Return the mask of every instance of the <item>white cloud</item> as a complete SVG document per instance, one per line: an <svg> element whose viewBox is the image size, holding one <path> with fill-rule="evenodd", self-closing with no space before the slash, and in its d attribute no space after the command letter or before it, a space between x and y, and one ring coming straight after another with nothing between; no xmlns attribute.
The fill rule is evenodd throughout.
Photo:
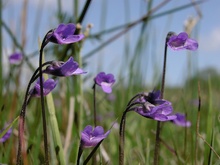
<svg viewBox="0 0 220 165"><path fill-rule="evenodd" d="M201 37L199 41L200 45L200 49L202 50L209 51L220 51L220 27L217 27L215 28L211 31L210 31L208 35L204 36Z"/></svg>

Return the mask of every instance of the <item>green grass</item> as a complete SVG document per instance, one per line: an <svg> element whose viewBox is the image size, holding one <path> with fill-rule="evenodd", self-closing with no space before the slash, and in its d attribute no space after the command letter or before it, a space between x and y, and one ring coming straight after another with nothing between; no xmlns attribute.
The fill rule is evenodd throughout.
<svg viewBox="0 0 220 165"><path fill-rule="evenodd" d="M185 83L182 87L165 87L165 91L164 98L173 104L174 112L181 112L187 114L187 118L193 125L188 128L179 127L169 122L163 123L160 137L162 142L160 153L160 164L167 165L173 165L177 164L181 165L196 164L219 164L220 161L210 148L197 134L196 129L196 125L198 114L198 104L194 102L198 101L198 80L201 85L201 114L199 126L199 132L208 143L214 148L217 153L220 153L220 137L219 126L220 122L219 103L219 91L220 75L214 71L208 69L205 71L200 71L194 76L189 76ZM84 84L93 84L93 79L95 75L89 74L85 75L63 78L59 78L59 84L53 92L46 108L47 112L51 109L55 110L55 116L51 116L47 113L48 120L48 136L51 164L58 164L58 161L64 157L61 164L75 164L80 140L80 133L86 125L93 125L93 93L92 89ZM142 70L143 56L142 52L149 41L148 36L148 32L151 19L155 19L158 17L153 17L148 20L142 20L142 30L136 39L134 53L129 48L129 41L127 40L130 36L127 34L125 41L125 61L120 68L120 72L119 77L116 77L116 83L113 87L114 100L109 100L107 95L97 85L97 109L98 119L97 124L103 126L106 131L114 124L110 134L103 142L97 152L99 163L115 165L118 164L119 125L122 114L125 109L128 102L134 95L140 92L148 92L152 91L154 87L159 89L160 83L156 79L153 87L146 85L146 75ZM131 165L136 164L151 165L153 162L156 127L156 121L149 119L143 117L134 112L129 112L127 115L125 137L125 165ZM6 124L14 121L19 114L24 97L25 88L20 82L19 71L25 64L29 64L28 55L27 58L21 65L15 66L10 66L10 74L2 77L0 73L1 88L3 91L0 102L0 130ZM40 100L36 98L31 100L27 108L27 112L25 128L25 146L29 164L41 164L44 160L43 135ZM85 56L81 56L81 52L84 48L84 43L71 46L52 46L45 54L53 54L53 56L45 56L49 59L66 60L68 55L74 55L75 61L76 59L83 68L84 57L89 58L113 41L109 41L100 45ZM9 139L4 143L0 143L0 163L11 164L15 164L16 160L18 137L18 123L13 124L13 133ZM69 20L74 23L81 14L78 9L79 1L75 0L74 13L75 17L67 16L60 4L57 19L60 22L68 22L65 20ZM23 52L24 50L16 39L9 27L4 24L1 28L5 28L9 36L16 48ZM111 29L106 28L103 32L97 34L101 36L107 33L119 31L123 32L131 22L127 24ZM69 144L64 156L56 155L56 143L62 143L63 148L66 143ZM70 108L73 108L74 115L72 129L69 133L67 130L69 121ZM57 120L58 132L54 133L50 121L53 117ZM82 162L88 156L92 149L86 149L81 158ZM160 74L160 69L157 62L155 62L155 78ZM152 9L152 1L149 1L148 11ZM125 68L128 73L126 78L122 73ZM65 136L70 133L70 141L66 141ZM60 141L55 141L55 136L60 136ZM4 71L3 65L0 65L0 72ZM166 15L177 10L162 13ZM84 40L89 40L93 37L92 35ZM29 69L33 69L33 65L28 65ZM99 60L98 62L92 65L99 65ZM75 99L73 106L71 100ZM52 99L54 103L54 109L51 101ZM113 34L111 39L115 40ZM102 15L102 22L105 19ZM62 2L58 0L58 5ZM195 154L198 149L198 155Z"/></svg>

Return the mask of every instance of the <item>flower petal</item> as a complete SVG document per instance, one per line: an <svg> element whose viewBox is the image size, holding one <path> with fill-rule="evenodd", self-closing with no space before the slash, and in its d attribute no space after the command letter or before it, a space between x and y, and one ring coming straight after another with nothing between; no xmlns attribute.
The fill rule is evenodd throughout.
<svg viewBox="0 0 220 165"><path fill-rule="evenodd" d="M18 64L22 61L23 57L24 56L20 53L14 53L9 56L9 60L10 64Z"/></svg>
<svg viewBox="0 0 220 165"><path fill-rule="evenodd" d="M176 113L176 120L175 118L172 122L177 125L179 126L186 127L190 127L191 126L191 122L186 120L186 116L185 115L180 113Z"/></svg>
<svg viewBox="0 0 220 165"><path fill-rule="evenodd" d="M188 38L188 34L184 32L183 32L178 35L179 36L174 35L170 37L168 42L167 43L167 44L171 49L176 50L188 49L189 50L197 50L198 46L198 42L195 40Z"/></svg>
<svg viewBox="0 0 220 165"><path fill-rule="evenodd" d="M102 90L106 93L111 93L112 91L111 87L115 82L114 76L111 74L105 74L105 72L101 72L94 78L95 84L96 84L102 87Z"/></svg>
<svg viewBox="0 0 220 165"><path fill-rule="evenodd" d="M102 82L101 86L103 91L106 93L111 93L112 91L111 85L107 83Z"/></svg>
<svg viewBox="0 0 220 165"><path fill-rule="evenodd" d="M195 40L191 39L187 39L186 44L185 42L185 47L186 49L194 51L198 49L198 42Z"/></svg>
<svg viewBox="0 0 220 165"><path fill-rule="evenodd" d="M76 31L76 26L74 24L70 23L68 24L60 24L53 32L49 33L47 37L48 41L59 44L69 44L77 42L83 39L84 38L84 34L74 35L75 29Z"/></svg>
<svg viewBox="0 0 220 165"><path fill-rule="evenodd" d="M93 131L93 129L92 126L88 125L89 126L86 126L84 130L81 133L81 147L86 148L93 147L95 146L100 142L107 137L110 132L110 130L105 133L104 134L104 129L100 126L95 127Z"/></svg>
<svg viewBox="0 0 220 165"><path fill-rule="evenodd" d="M65 62L61 62L57 61L53 63L53 64L49 66L44 70L43 69L43 73L51 74L51 75L63 77L61 76L69 76L81 74L87 73L85 72L80 68L79 67L78 63L75 61L74 61L73 57L71 57Z"/></svg>

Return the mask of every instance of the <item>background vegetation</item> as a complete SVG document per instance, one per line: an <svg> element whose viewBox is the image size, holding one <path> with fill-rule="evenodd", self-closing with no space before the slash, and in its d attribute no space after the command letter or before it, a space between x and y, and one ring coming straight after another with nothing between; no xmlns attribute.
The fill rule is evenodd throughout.
<svg viewBox="0 0 220 165"><path fill-rule="evenodd" d="M0 72L0 127L3 128L5 124L10 123L19 115L26 86L31 74L37 66L38 50L38 39L41 40L47 31L61 23L81 23L81 32L87 35L82 44L76 44L64 46L52 45L45 51L46 60L56 59L65 61L69 56L73 56L88 73L87 75L78 77L60 78L56 90L52 92L55 105L57 119L67 164L75 164L81 130L88 124L93 125L93 95L92 91L93 79L99 71L103 71L107 73L113 72L116 77L116 83L113 88L112 94L108 95L102 92L99 87L97 94L97 102L98 124L102 126L107 130L111 127L112 123L116 121L109 136L103 142L98 153L101 164L118 164L118 124L128 101L138 92L147 92L160 88L161 66L163 47L151 44L158 40L150 22L163 16L168 18L172 15L190 8L198 14L196 18L200 16L199 5L190 1L173 8L165 10L162 5L155 9L160 3L169 3L169 1L145 1L141 17L134 20L127 9L130 3L124 2L125 14L125 22L115 26L113 18L111 26L107 26L107 2L91 1L89 8L85 10L85 17L83 17L83 10L88 1L73 0L72 5L72 13L66 12L61 1L57 0L56 11L49 21L47 27L40 27L40 19L44 20L44 16L39 12L37 17L29 18L31 11L28 7L29 0L20 1L22 8L19 20L14 20L15 24L9 22L1 16L0 55L1 59ZM219 164L220 161L203 139L199 137L196 128L198 113L198 82L200 82L201 94L201 116L199 126L199 131L202 137L220 154L219 109L219 89L220 75L215 69L197 70L197 57L190 57L196 54L187 54L188 62L185 66L185 72L180 74L187 79L179 86L165 86L165 99L171 101L175 112L181 112L187 114L187 118L193 125L188 128L182 128L168 122L163 124L161 140L160 164ZM154 149L156 121L144 118L133 112L129 112L127 118L125 144L125 164L152 164ZM39 99L32 99L27 109L25 138L29 164L41 164L44 156L43 143L43 136L40 101ZM18 131L17 122L13 126L13 135L4 143L0 144L0 163L9 164L15 164L18 138ZM96 32L96 23L92 29L89 21L84 22L93 16L90 10L93 3L103 3L99 17L100 30ZM6 58L14 51L21 52L25 57L20 65L10 65ZM53 138L49 124L48 127L51 164L57 164L57 157L53 145ZM196 37L198 33L199 26L196 21L195 25L189 24L183 30ZM1 0L1 15L11 2ZM109 47L117 50L121 46L119 53L112 57ZM84 151L82 159L86 158L91 149ZM34 25L29 25L28 19L35 19ZM116 46L114 42L119 38L120 43ZM110 12L114 17L114 9ZM163 40L160 45L165 44ZM70 118L72 111L74 115ZM70 139L65 138L70 135Z"/></svg>

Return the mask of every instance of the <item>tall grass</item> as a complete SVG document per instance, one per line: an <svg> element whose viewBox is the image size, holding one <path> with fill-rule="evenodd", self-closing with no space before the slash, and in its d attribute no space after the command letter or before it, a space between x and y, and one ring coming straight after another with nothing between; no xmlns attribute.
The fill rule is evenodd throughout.
<svg viewBox="0 0 220 165"><path fill-rule="evenodd" d="M109 72L116 67L118 68L116 80L112 95L103 93L99 87L96 88L97 125L103 126L106 131L111 128L111 133L102 143L96 154L96 161L105 164L118 164L119 125L121 116L129 100L136 94L140 92L148 92L159 88L160 82L161 68L153 56L158 52L148 45L151 36L155 36L151 21L160 17L175 13L194 6L196 2L163 11L164 6L170 2L165 0L158 4L153 1L146 1L145 14L136 20L130 20L129 9L125 9L125 23L107 28L105 22L108 17L107 9L103 9L100 23L104 24L100 31L95 33L86 24L92 14L90 11L93 4L98 2L88 1L82 2L77 0L73 1L72 13L66 13L61 0L57 0L57 12L53 19L56 19L58 23L81 23L81 30L86 36L84 42L71 45L49 45L45 51L45 60L59 60L66 61L70 55L75 59L84 70L88 69L88 74L75 77L59 78L59 83L55 90L48 96L46 110L49 147L49 159L51 164L76 164L78 151L80 143L80 133L86 125L93 125L93 94L92 87L96 74L92 70L96 65L100 69L106 69L105 65L110 65L101 60L102 53L111 56L107 51L102 50L121 37L125 37L120 46L124 48L124 52L116 60L108 71L99 70ZM200 71L194 75L190 75L182 87L165 87L165 99L173 103L174 111L187 114L187 118L193 125L188 128L177 127L170 122L163 123L160 137L160 164L219 164L220 160L216 154L220 153L219 110L219 92L218 85L220 81L218 73ZM19 41L13 29L0 14L1 21L0 28L0 97L0 129L4 128L6 124L12 123L13 133L7 141L0 144L0 164L15 164L17 151L18 135L17 117L20 112L25 93L26 80L22 80L21 75L26 74L33 73L36 67L34 59L40 55L36 48L32 53L26 53L25 38L29 42L27 34L22 33L23 40ZM144 164L149 165L153 163L154 149L156 130L156 121L144 118L135 113L128 112L126 120L125 140L125 164ZM32 99L27 108L24 140L28 164L44 164L44 151L40 99ZM23 62L18 66L8 65L10 71L6 75L3 63L3 55L7 57L4 50L2 31L7 34L5 40L10 40L15 50L21 52L24 56ZM149 64L151 58L155 70L153 74L155 78L149 86L146 81L149 75L147 71ZM196 128L198 113L198 80L200 83L201 89L200 93L201 99L199 130L199 136ZM83 51L89 42L98 43L88 52ZM81 159L81 164L93 149L85 149ZM28 6L23 17L24 20L29 13ZM0 1L0 9L7 9L7 3L4 7ZM146 48L150 49L153 55L146 54ZM98 55L99 61L91 60ZM135 29L139 29L139 33L134 35ZM103 2L103 8L107 6L107 2ZM44 28L45 33L50 29ZM36 38L40 37L33 32ZM29 69L28 73L24 71ZM129 6L128 2L125 7Z"/></svg>

